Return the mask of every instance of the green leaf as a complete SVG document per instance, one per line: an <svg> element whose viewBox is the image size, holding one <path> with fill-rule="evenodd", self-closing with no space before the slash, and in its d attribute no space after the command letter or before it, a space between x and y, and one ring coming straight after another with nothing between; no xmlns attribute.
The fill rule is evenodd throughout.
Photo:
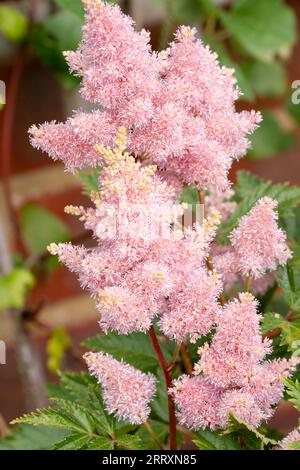
<svg viewBox="0 0 300 470"><path fill-rule="evenodd" d="M63 9L76 15L83 21L84 17L84 8L82 2L82 0L55 0L56 4L62 8Z"/></svg>
<svg viewBox="0 0 300 470"><path fill-rule="evenodd" d="M100 189L99 178L101 170L102 169L95 169L97 170L83 171L77 173L77 175L81 181L83 189L83 194L90 196L91 192L94 191L99 191Z"/></svg>
<svg viewBox="0 0 300 470"><path fill-rule="evenodd" d="M79 450L86 446L90 440L90 436L86 434L79 433L75 433L65 437L64 439L59 442L55 443L54 447L53 445L53 450Z"/></svg>
<svg viewBox="0 0 300 470"><path fill-rule="evenodd" d="M105 433L110 434L114 431L115 419L106 412L101 393L101 388L94 377L88 374L60 373L61 381L58 388L54 389L55 397L62 398L66 398L69 400L75 400L79 403L87 407L93 415L99 434Z"/></svg>
<svg viewBox="0 0 300 470"><path fill-rule="evenodd" d="M92 438L91 438L87 444L86 446L87 450L113 450L114 448L114 443L112 439L108 437L104 436L96 436Z"/></svg>
<svg viewBox="0 0 300 470"><path fill-rule="evenodd" d="M237 202L239 203L236 209L230 218L222 224L219 230L219 242L226 242L228 235L237 225L240 219L243 215L247 214L260 198L267 196L277 200L278 204L278 211L280 218L293 215L293 210L300 202L300 186L291 186L287 183L273 184L269 181L254 176L248 172L242 171L237 173L237 183L235 189Z"/></svg>
<svg viewBox="0 0 300 470"><path fill-rule="evenodd" d="M27 33L28 29L28 21L26 17L18 10L8 5L0 5L0 31L10 40L14 42L18 42L22 41L25 37Z"/></svg>
<svg viewBox="0 0 300 470"><path fill-rule="evenodd" d="M54 243L64 242L70 240L71 236L69 229L65 223L54 214L42 207L36 204L31 203L24 206L21 210L20 218L22 235L28 249L32 253L41 253L45 251L48 245L53 242Z"/></svg>
<svg viewBox="0 0 300 470"><path fill-rule="evenodd" d="M48 33L44 24L39 24L34 27L31 36L31 42L34 51L44 65L50 69L65 88L72 90L80 85L80 78L70 73L61 49L58 44L58 41Z"/></svg>
<svg viewBox="0 0 300 470"><path fill-rule="evenodd" d="M300 264L294 263L293 264L293 260L288 262L285 266L280 269L278 279L278 283L282 290L283 296L289 307L296 312L300 312Z"/></svg>
<svg viewBox="0 0 300 470"><path fill-rule="evenodd" d="M295 441L287 445L288 449L295 450L300 450L300 440L296 440L298 441Z"/></svg>
<svg viewBox="0 0 300 470"><path fill-rule="evenodd" d="M134 333L129 336L112 333L108 335L97 335L96 337L85 340L84 344L86 347L95 351L103 351L112 355L119 360L125 358L127 363L128 363L139 369L146 371L156 369L159 364L156 355L149 338L147 335L140 333Z"/></svg>
<svg viewBox="0 0 300 470"><path fill-rule="evenodd" d="M0 310L8 308L14 308L18 309L24 306L26 294L33 287L35 283L35 279L32 273L28 270L24 268L15 268L6 276L0 276Z"/></svg>
<svg viewBox="0 0 300 470"><path fill-rule="evenodd" d="M257 429L240 420L231 414L229 416L229 424L227 430L222 433L225 435L232 434L235 436L243 436L247 442L251 443L251 448L259 448L262 450L266 447L275 446L279 443L273 439L268 437L265 433L265 429Z"/></svg>
<svg viewBox="0 0 300 470"><path fill-rule="evenodd" d="M279 62L264 63L256 61L248 61L240 64L240 67L253 90L258 97L276 97L281 96L285 93L288 84L286 71L283 65Z"/></svg>
<svg viewBox="0 0 300 470"><path fill-rule="evenodd" d="M48 428L24 424L24 425L15 427L9 436L0 440L0 450L43 450L52 448L55 443L65 438L68 431L61 429L48 427Z"/></svg>
<svg viewBox="0 0 300 470"><path fill-rule="evenodd" d="M286 388L286 391L290 402L292 402L297 410L300 411L300 384L298 380L292 381L293 380L286 378L282 378L283 382Z"/></svg>
<svg viewBox="0 0 300 470"><path fill-rule="evenodd" d="M248 156L252 159L266 159L282 153L293 147L295 140L294 134L282 130L276 118L269 112L266 111L262 113L263 120L259 127L250 138L251 143L251 147L248 152Z"/></svg>
<svg viewBox="0 0 300 470"><path fill-rule="evenodd" d="M220 16L223 24L237 43L244 48L245 51L255 58L267 62L271 62L276 54L286 58L289 54L297 36L296 31L296 22L294 12L281 0L235 0L233 7L229 12L221 11Z"/></svg>
<svg viewBox="0 0 300 470"><path fill-rule="evenodd" d="M78 46L79 42L81 41L82 35L81 29L83 22L77 15L71 12L67 11L61 11L48 17L43 24L46 31L50 37L54 38L57 42L58 46L61 51L70 50L75 50Z"/></svg>
<svg viewBox="0 0 300 470"><path fill-rule="evenodd" d="M151 405L153 411L156 416L165 423L169 423L168 404L168 397L166 385L165 380L162 369L159 368L156 375L158 380L156 387L156 393L153 401Z"/></svg>
<svg viewBox="0 0 300 470"><path fill-rule="evenodd" d="M61 399L57 398L52 398L51 400L59 410L61 412L68 415L72 419L78 423L84 431L91 433L95 430L95 421L93 416L88 409L84 406L74 401Z"/></svg>
<svg viewBox="0 0 300 470"><path fill-rule="evenodd" d="M29 424L35 426L41 426L63 428L70 431L82 432L86 431L79 422L74 417L70 417L66 414L61 412L60 410L56 410L52 408L46 408L44 409L40 409L33 413L25 415L12 421L12 424L18 424L22 423Z"/></svg>
<svg viewBox="0 0 300 470"><path fill-rule="evenodd" d="M115 440L116 444L119 449L130 450L140 450L141 446L141 440L138 435L131 435L127 434L129 435L122 435L118 437L117 438L117 435Z"/></svg>
<svg viewBox="0 0 300 470"><path fill-rule="evenodd" d="M241 449L239 443L235 439L228 436L224 436L220 435L216 432L211 431L208 429L200 430L194 433L197 438L193 441L197 447L201 450L236 450Z"/></svg>
<svg viewBox="0 0 300 470"><path fill-rule="evenodd" d="M281 330L281 340L280 345L287 345L292 352L295 346L295 342L300 338L300 318L295 320L288 321L279 314L277 313L268 313L264 315L263 321L261 327L262 333L266 333L278 328Z"/></svg>
<svg viewBox="0 0 300 470"><path fill-rule="evenodd" d="M53 330L51 333L50 337L47 342L47 352L48 356L47 363L48 369L53 373L57 373L58 369L60 368L63 357L70 344L70 339L64 327L60 327Z"/></svg>

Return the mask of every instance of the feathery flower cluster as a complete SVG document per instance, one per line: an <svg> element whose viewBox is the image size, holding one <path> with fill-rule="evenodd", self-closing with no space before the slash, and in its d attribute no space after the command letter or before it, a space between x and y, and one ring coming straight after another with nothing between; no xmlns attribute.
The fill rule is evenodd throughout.
<svg viewBox="0 0 300 470"><path fill-rule="evenodd" d="M211 341L211 345L207 343L199 349L200 361L195 367L196 377L183 376L174 382L174 387L170 392L174 397L176 405L179 409L178 416L180 423L194 429L198 429L207 425L212 429L218 427L225 428L228 423L228 417L231 412L238 418L257 428L262 420L269 419L272 414L272 406L278 403L283 393L283 384L280 377L291 375L299 361L297 359L268 362L263 359L271 351L269 340L262 340L259 330L260 315L257 314L257 302L250 293L241 293L238 300L230 301L220 313L217 322L216 332ZM204 402L204 406L199 405Z"/></svg>
<svg viewBox="0 0 300 470"><path fill-rule="evenodd" d="M262 197L256 204L247 215L241 218L238 227L234 229L230 236L232 245L235 251L240 271L244 276L250 275L255 278L259 278L268 270L276 270L278 264L285 264L292 255L286 244L286 235L282 229L278 228L277 222L278 216L276 211L277 205L276 201L268 197Z"/></svg>
<svg viewBox="0 0 300 470"><path fill-rule="evenodd" d="M196 183L199 188L212 187L223 189L228 187L228 171L233 161L244 155L249 145L247 134L253 132L260 120L260 114L253 112L236 113L234 104L239 95L233 76L233 71L219 65L216 54L211 52L197 37L196 29L182 26L178 29L174 41L167 50L157 54L150 49L148 32L135 32L131 19L123 14L118 6L108 4L99 0L85 0L86 20L81 44L76 52L67 52L66 57L72 71L82 76L82 94L88 100L101 105L101 109L90 113L78 112L64 124L52 122L39 127L33 126L30 131L33 145L47 152L52 158L62 160L70 171L85 167L92 167L103 162L101 154L95 151L95 145L100 142L104 145L111 145L117 130L121 125L128 128L128 148L135 155L146 155L157 164L167 182L177 181L176 186Z"/></svg>
<svg viewBox="0 0 300 470"><path fill-rule="evenodd" d="M235 102L239 96L232 70L220 66L216 55L198 39L194 28L180 27L168 49L158 55L150 49L148 32L135 32L132 20L122 14L120 8L98 0L84 0L86 16L82 42L77 52L66 52L70 69L83 77L81 91L85 99L100 105L100 109L87 113L79 111L65 123L51 123L30 129L33 145L47 151L52 158L62 160L68 170L75 171L81 168L102 165L99 181L101 188L90 195L94 206L89 208L67 206L66 211L79 217L87 229L92 231L98 246L93 249L65 244L51 244L49 250L78 275L80 282L96 300L101 315L100 326L105 333L113 330L121 334L149 330L156 316L162 332L170 339L182 342L188 339L195 341L215 329L211 341L199 349L200 358L193 377L183 376L175 380L170 392L177 406L180 423L192 429L227 427L229 413L255 427L272 415L272 409L284 392L281 377L291 374L298 360L265 361L266 356L271 350L270 341L261 339L257 303L251 294L240 294L239 298L221 307L219 300L223 285L220 275L230 274L231 278L223 278L226 284L249 274L256 279L285 262L291 256L284 232L277 227L276 202L269 198L262 198L231 234L231 246L223 251L214 245L213 259L217 272L212 270L209 255L220 219L219 208L225 220L235 209L228 179L228 172L233 161L243 156L249 145L247 134L253 132L260 120L260 114L253 112L236 113ZM85 357L89 369L102 386L104 399L108 412L133 424L143 424L150 414L149 404L155 392L155 377L141 372L107 354L89 352ZM196 184L198 188L211 190L208 199L208 217L202 224L178 230L177 221L184 213L184 206L174 204L179 190L184 184Z"/></svg>
<svg viewBox="0 0 300 470"><path fill-rule="evenodd" d="M163 332L170 338L182 341L190 336L196 339L200 336L209 332L216 323L219 307L218 298L222 290L222 285L218 274L208 272L205 260L220 220L219 214L214 213L201 225L181 230L170 231L170 226L182 213L183 207L174 204L175 197L173 189L156 174L154 166L144 166L126 152L126 130L120 128L114 149L98 145L97 149L103 156L103 167L100 178L101 191L92 194L95 208L67 207L67 212L79 216L87 229L92 230L98 242L97 248L90 250L68 244L50 245L49 250L58 255L61 261L77 274L83 287L88 289L98 301L97 305L101 314L100 325L104 333L113 330L123 334L139 331L145 332L150 328L155 316L161 313L160 326ZM152 237L153 222L157 221L169 230L168 236ZM113 225L116 229L111 237L106 237ZM119 213L126 215L118 222Z"/></svg>
<svg viewBox="0 0 300 470"><path fill-rule="evenodd" d="M118 361L108 354L90 352L85 354L84 358L92 375L94 375L102 387L103 396L106 408L109 413L115 415L118 419L128 421L132 424L142 424L148 419L150 412L149 404L155 394L156 388L155 384L157 379L151 374L146 374L123 362Z"/></svg>

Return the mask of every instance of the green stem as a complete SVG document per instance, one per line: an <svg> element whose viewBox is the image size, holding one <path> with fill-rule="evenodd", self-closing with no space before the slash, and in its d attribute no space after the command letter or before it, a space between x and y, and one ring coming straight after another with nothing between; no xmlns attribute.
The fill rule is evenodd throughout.
<svg viewBox="0 0 300 470"><path fill-rule="evenodd" d="M148 432L159 448L159 449L163 450L164 449L162 445L158 439L153 429L148 421L145 421L144 424Z"/></svg>

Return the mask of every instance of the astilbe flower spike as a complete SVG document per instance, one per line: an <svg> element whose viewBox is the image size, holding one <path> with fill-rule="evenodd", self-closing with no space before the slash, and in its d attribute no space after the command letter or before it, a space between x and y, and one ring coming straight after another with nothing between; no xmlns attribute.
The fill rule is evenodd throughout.
<svg viewBox="0 0 300 470"><path fill-rule="evenodd" d="M146 374L123 362L115 359L110 355L101 352L97 353L90 352L85 354L84 358L92 375L94 375L102 387L102 391L105 404L107 410L110 414L114 414L119 420L124 420L128 421L132 424L143 424L148 418L151 410L149 405L155 394L156 388L155 384L157 379L151 374Z"/></svg>
<svg viewBox="0 0 300 470"><path fill-rule="evenodd" d="M97 247L91 250L69 244L50 245L49 250L58 255L61 261L77 274L83 287L88 289L97 302L97 306L101 315L100 326L105 333L113 330L125 335L136 331L145 332L149 330L155 317L161 313L160 326L167 336L181 341L190 337L196 338L209 332L215 324L219 307L218 298L222 288L221 281L216 273L209 273L206 264L206 257L220 221L219 213L213 213L200 225L180 231L170 232L167 237L151 237L153 220L157 219L170 230L170 226L177 217L182 215L183 207L174 204L175 197L173 188L169 186L155 173L156 166L144 166L126 151L126 130L120 127L114 148L97 146L97 151L103 155L103 166L100 177L101 191L92 193L95 208L67 207L67 212L79 216L87 229L92 230L98 243ZM124 223L115 224L116 231L108 238L109 232L120 213L125 213Z"/></svg>
<svg viewBox="0 0 300 470"><path fill-rule="evenodd" d="M284 265L291 256L291 252L286 243L286 235L283 230L279 228L277 223L278 215L276 210L277 206L277 202L269 197L262 197L256 204L247 215L241 218L238 227L234 229L230 236L231 242L235 252L240 272L245 276L249 275L254 278L259 278L268 270L275 270L278 264Z"/></svg>
<svg viewBox="0 0 300 470"><path fill-rule="evenodd" d="M33 126L30 130L32 144L46 152L53 158L62 160L69 171L103 164L102 154L95 152L95 145L100 142L104 145L112 145L116 131L121 125L128 128L128 150L135 155L146 156L158 165L161 175L178 188L184 184L195 184L200 188L208 187L222 189L229 187L228 172L233 161L244 155L249 145L247 134L252 133L261 119L259 113L245 111L241 113L235 112L235 101L239 96L232 70L220 66L216 55L197 38L197 32L194 28L184 27L179 28L169 48L158 55L150 49L148 32L135 32L132 20L123 14L118 6L97 0L84 0L86 15L82 41L77 51L66 52L66 57L72 71L82 76L81 92L87 100L100 104L101 109L90 113L78 112L65 123L47 123L39 127Z"/></svg>
<svg viewBox="0 0 300 470"><path fill-rule="evenodd" d="M261 421L269 419L273 414L272 406L278 403L283 394L284 387L281 378L292 374L300 359L264 361L266 355L271 351L270 342L262 339L259 329L260 315L257 314L257 302L250 293L241 293L238 300L231 301L221 310L217 322L216 332L211 341L210 346L207 342L203 347L199 348L200 360L194 369L195 377L183 376L174 382L174 387L169 391L174 397L178 410L178 418L180 423L192 429L198 429L207 426L213 429L227 427L230 414L234 415L239 419L256 428L260 425Z"/></svg>

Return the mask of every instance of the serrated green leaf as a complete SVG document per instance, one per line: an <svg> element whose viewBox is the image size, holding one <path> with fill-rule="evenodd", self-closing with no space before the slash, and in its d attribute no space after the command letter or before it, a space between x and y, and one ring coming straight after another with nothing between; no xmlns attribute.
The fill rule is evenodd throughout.
<svg viewBox="0 0 300 470"><path fill-rule="evenodd" d="M31 253L40 253L46 251L47 245L53 242L56 243L68 241L71 236L70 231L66 224L54 214L42 207L36 204L31 203L24 206L21 210L20 216L21 230L24 240L28 249Z"/></svg>
<svg viewBox="0 0 300 470"><path fill-rule="evenodd" d="M53 446L53 450L79 450L86 446L90 440L90 436L86 434L79 433L75 433L65 437L64 439L59 442L58 442Z"/></svg>
<svg viewBox="0 0 300 470"><path fill-rule="evenodd" d="M241 448L236 439L234 439L228 436L223 436L215 432L209 430L208 428L204 430L200 430L194 433L197 439L193 440L196 446L201 450L237 450Z"/></svg>
<svg viewBox="0 0 300 470"><path fill-rule="evenodd" d="M90 439L86 446L87 450L113 450L114 448L114 444L113 440L107 437L99 436L97 436Z"/></svg>
<svg viewBox="0 0 300 470"><path fill-rule="evenodd" d="M118 448L126 450L140 450L141 448L141 440L139 436L137 435L123 435L125 436L116 437L115 441Z"/></svg>
<svg viewBox="0 0 300 470"><path fill-rule="evenodd" d="M222 11L220 14L221 21L232 37L235 40L251 55L255 58L267 62L271 62L276 54L286 58L289 54L292 47L296 40L296 22L294 12L281 0L235 0L233 7L230 11Z"/></svg>
<svg viewBox="0 0 300 470"><path fill-rule="evenodd" d="M94 191L99 191L100 189L99 178L101 170L102 169L95 169L97 170L85 171L78 172L77 175L81 181L83 189L83 194L90 196L91 192Z"/></svg>
<svg viewBox="0 0 300 470"><path fill-rule="evenodd" d="M52 448L55 443L61 441L68 434L67 430L55 428L34 426L23 424L25 425L18 426L11 430L10 436L0 439L0 450L43 450Z"/></svg>
<svg viewBox="0 0 300 470"><path fill-rule="evenodd" d="M88 409L80 404L76 402L70 400L66 400L57 398L52 398L51 401L58 407L59 411L70 416L71 419L75 421L81 426L82 430L86 431L92 434L95 429L95 421L92 415Z"/></svg>
<svg viewBox="0 0 300 470"><path fill-rule="evenodd" d="M12 421L12 424L29 424L35 426L39 426L54 427L63 428L70 431L84 432L85 430L79 422L75 419L70 417L66 414L52 408L46 408L44 409L40 409L33 413L25 415Z"/></svg>
<svg viewBox="0 0 300 470"><path fill-rule="evenodd" d="M262 449L262 450L266 447L270 446L275 446L279 443L273 439L268 437L263 431L263 429L257 429L251 426L239 419L234 416L235 415L229 414L229 424L227 429L222 433L225 435L231 434L236 435L242 435L246 440L249 439L254 443L257 441L258 447Z"/></svg>
<svg viewBox="0 0 300 470"><path fill-rule="evenodd" d="M90 349L97 351L103 351L112 355L117 359L121 359L126 358L126 362L127 362L135 367L146 371L156 369L159 364L156 355L149 338L147 335L140 333L134 333L129 336L125 335L112 334L106 335L97 335L96 337L85 340L84 345Z"/></svg>
<svg viewBox="0 0 300 470"><path fill-rule="evenodd" d="M14 42L18 42L22 41L25 37L27 33L28 29L28 20L25 15L15 8L9 5L0 5L0 30L5 37Z"/></svg>
<svg viewBox="0 0 300 470"><path fill-rule="evenodd" d="M11 308L15 308L17 309L23 307L25 302L25 298L28 291L34 287L35 283L35 279L32 273L28 270L24 268L15 268L6 276L0 276L0 310Z"/></svg>
<svg viewBox="0 0 300 470"><path fill-rule="evenodd" d="M297 410L300 411L300 382L297 380L293 381L293 380L287 378L283 378L282 380L286 388L286 391L290 402L292 402Z"/></svg>

